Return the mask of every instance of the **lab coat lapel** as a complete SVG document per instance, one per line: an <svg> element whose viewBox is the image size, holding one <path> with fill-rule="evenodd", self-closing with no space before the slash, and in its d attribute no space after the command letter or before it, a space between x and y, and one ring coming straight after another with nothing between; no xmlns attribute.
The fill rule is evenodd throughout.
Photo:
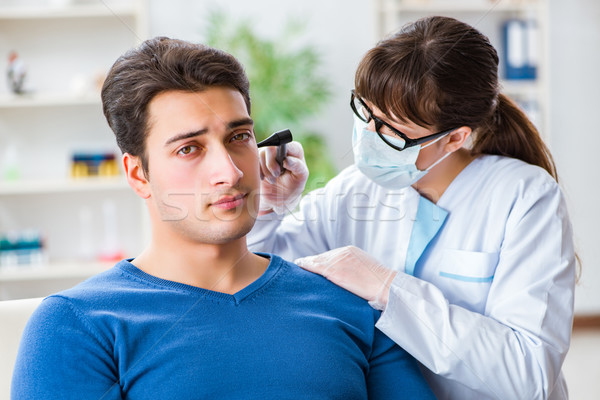
<svg viewBox="0 0 600 400"><path fill-rule="evenodd" d="M448 212L420 195L416 217L413 225L408 247L405 266L405 272L410 275L414 275L415 265L431 241L436 235L444 223L448 214Z"/></svg>

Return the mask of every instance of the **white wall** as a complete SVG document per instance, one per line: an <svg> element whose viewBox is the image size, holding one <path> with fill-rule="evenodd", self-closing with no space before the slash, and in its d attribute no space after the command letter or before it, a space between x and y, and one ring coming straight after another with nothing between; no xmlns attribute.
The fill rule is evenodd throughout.
<svg viewBox="0 0 600 400"><path fill-rule="evenodd" d="M596 243L598 236L595 230L600 224L600 211L594 204L599 192L600 167L594 163L600 151L599 121L596 116L600 114L600 75L596 73L600 64L600 3L596 0L549 0L550 5L551 145L558 166L562 184L569 202L579 253L583 262L583 275L576 294L576 312L581 313L600 313L600 245ZM230 0L226 2L181 0L166 1L150 0L150 35L163 35L201 42L206 9L216 4L233 15L252 18L258 31L268 36L279 34L284 22L293 17L307 20L310 36L323 56L326 70L331 79L334 96L330 104L314 122L317 131L326 132L332 155L337 166L341 168L352 163L350 140L352 121L348 105L349 91L353 86L353 73L360 58L376 41L376 23L373 9L375 1L353 0L307 0L300 2L283 2L275 0Z"/></svg>
<svg viewBox="0 0 600 400"><path fill-rule="evenodd" d="M595 204L600 194L600 134L600 77L598 73L600 62L600 3L596 0L550 0L551 127L551 148L558 166L562 185L568 199L579 253L582 261L582 277L576 292L576 312L600 314L600 247L598 229L600 225L600 208Z"/></svg>

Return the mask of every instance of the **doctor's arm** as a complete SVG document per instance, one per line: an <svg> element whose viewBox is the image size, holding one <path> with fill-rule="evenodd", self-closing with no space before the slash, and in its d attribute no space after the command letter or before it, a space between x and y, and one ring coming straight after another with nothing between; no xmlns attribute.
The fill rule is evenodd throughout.
<svg viewBox="0 0 600 400"><path fill-rule="evenodd" d="M442 291L432 284L399 271L388 287L386 268L360 250L358 256L345 257L341 263L334 263L333 258L340 260L341 254L331 257L330 253L295 261L299 266L324 275L335 283L370 301L377 297L386 307L376 326L434 373L459 382L473 390L494 398L529 399L544 399L548 397L556 382L569 345L573 314L575 267L571 228L563 197L557 188L546 188L540 193L527 195L514 207L506 226L506 233L483 315L449 303ZM345 256L358 249L340 249ZM378 289L383 286L388 292L386 297Z"/></svg>
<svg viewBox="0 0 600 400"><path fill-rule="evenodd" d="M571 227L562 195L558 189L547 188L540 195L527 195L516 204L507 222L505 237L483 315L449 303L441 291L432 284L404 274L398 274L391 286L387 308L376 326L436 374L458 381L474 390L496 398L527 399L547 399L554 387L570 343L570 334L572 325L575 266Z"/></svg>

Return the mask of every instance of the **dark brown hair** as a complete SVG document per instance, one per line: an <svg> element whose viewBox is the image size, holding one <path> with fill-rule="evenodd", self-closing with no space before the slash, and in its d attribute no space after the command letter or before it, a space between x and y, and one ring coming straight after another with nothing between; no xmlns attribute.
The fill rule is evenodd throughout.
<svg viewBox="0 0 600 400"><path fill-rule="evenodd" d="M103 86L101 94L104 114L116 137L117 143L123 153L128 153L141 159L144 172L148 174L148 160L145 147L148 124L147 106L154 97L162 92L172 90L191 92L198 92L213 87L228 87L240 92L244 98L249 114L250 110L249 82L241 64L231 55L223 51L200 44L196 44L164 37L157 37L145 41L136 48L130 50L118 58L110 70Z"/></svg>
<svg viewBox="0 0 600 400"><path fill-rule="evenodd" d="M471 151L475 154L494 154L512 157L542 167L557 179L556 169L551 155L534 125L512 100L500 93L498 79L498 55L486 36L467 24L449 17L426 17L406 26L392 36L380 42L364 56L358 67L355 78L355 90L358 95L370 101L385 114L395 116L404 122L409 120L419 125L441 131L467 125L474 131Z"/></svg>

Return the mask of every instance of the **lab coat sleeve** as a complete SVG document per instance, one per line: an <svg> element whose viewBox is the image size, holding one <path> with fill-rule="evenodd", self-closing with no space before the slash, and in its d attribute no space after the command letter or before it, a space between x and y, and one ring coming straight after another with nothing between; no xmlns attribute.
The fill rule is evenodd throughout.
<svg viewBox="0 0 600 400"><path fill-rule="evenodd" d="M299 209L293 213L283 216L272 213L258 217L254 227L247 237L248 246L251 251L260 252L270 252L278 255L285 259L292 261L297 258L321 253L333 248L334 241L332 232L336 229L335 217L332 217L332 213L336 206L335 199L327 195L331 188L322 188L314 191L304 196L299 205Z"/></svg>
<svg viewBox="0 0 600 400"><path fill-rule="evenodd" d="M473 390L492 398L507 399L547 399L560 375L561 366L569 346L572 323L575 274L575 264L571 228L563 196L556 184L544 184L537 190L524 190L513 206L509 216L496 270L488 296L484 315L449 303L442 292L432 284L405 274L399 274L392 284L387 307L376 326L434 373L459 382Z"/></svg>
<svg viewBox="0 0 600 400"><path fill-rule="evenodd" d="M71 305L69 301L60 297L49 297L43 301L27 323L21 341L13 374L11 400L30 399L80 399L84 398L121 399L121 388L109 346L100 338Z"/></svg>

